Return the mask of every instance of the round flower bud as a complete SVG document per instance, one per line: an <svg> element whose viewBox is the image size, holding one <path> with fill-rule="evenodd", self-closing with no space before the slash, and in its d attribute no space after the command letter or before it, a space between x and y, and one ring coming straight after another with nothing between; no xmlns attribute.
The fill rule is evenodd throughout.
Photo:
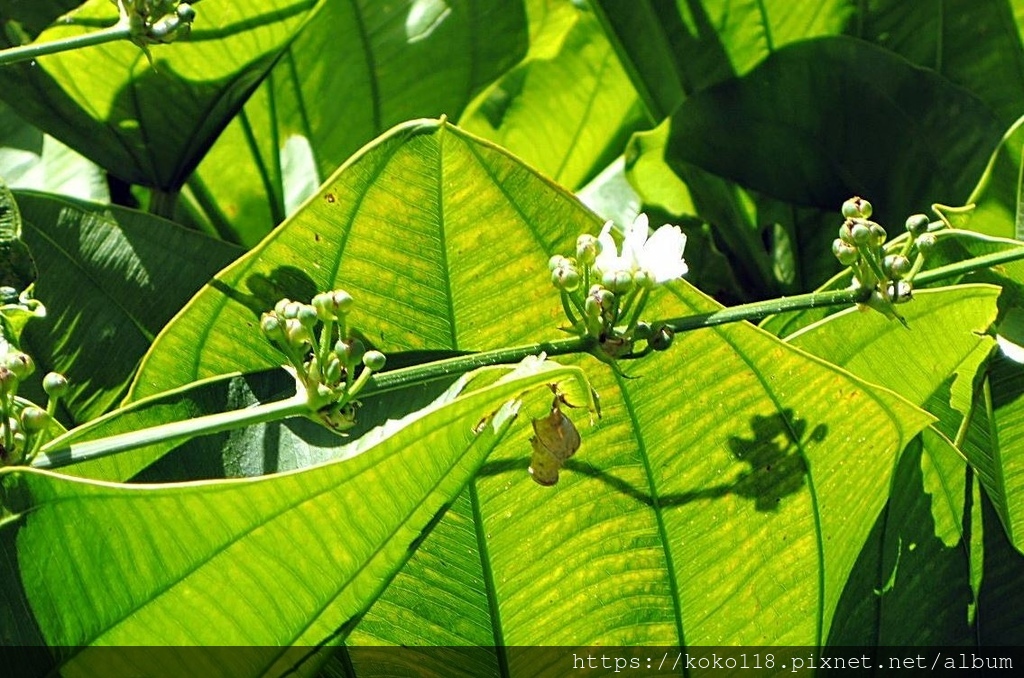
<svg viewBox="0 0 1024 678"><path fill-rule="evenodd" d="M362 361L366 368L372 371L380 371L385 366L386 358L384 354L379 351L371 350L365 353L362 359Z"/></svg>
<svg viewBox="0 0 1024 678"><path fill-rule="evenodd" d="M912 300L912 286L906 281L900 280L892 282L888 285L887 290L888 295L893 303L903 303Z"/></svg>
<svg viewBox="0 0 1024 678"><path fill-rule="evenodd" d="M907 218L905 225L908 232L915 236L921 235L927 231L929 226L929 218L924 214L915 214Z"/></svg>
<svg viewBox="0 0 1024 678"><path fill-rule="evenodd" d="M648 342L649 346L656 351L666 351L671 345L674 338L674 332L669 328L663 325L653 327L653 332Z"/></svg>
<svg viewBox="0 0 1024 678"><path fill-rule="evenodd" d="M859 252L857 248L842 241L838 238L833 245L833 252L840 263L844 266L850 266L857 262L859 258ZM838 247L834 244L839 243Z"/></svg>
<svg viewBox="0 0 1024 678"><path fill-rule="evenodd" d="M870 228L862 222L856 222L851 229L851 235L854 243L861 246L868 245L872 238L872 233Z"/></svg>
<svg viewBox="0 0 1024 678"><path fill-rule="evenodd" d="M339 315L346 315L351 311L354 301L350 294L344 290L337 289L330 292L329 294L333 310Z"/></svg>
<svg viewBox="0 0 1024 678"><path fill-rule="evenodd" d="M548 262L548 267L550 271L553 271L567 263L568 259L562 255L558 254L551 256Z"/></svg>
<svg viewBox="0 0 1024 678"><path fill-rule="evenodd" d="M637 323L633 333L633 339L648 341L653 335L653 331L652 327L649 323L641 321Z"/></svg>
<svg viewBox="0 0 1024 678"><path fill-rule="evenodd" d="M280 316L284 317L285 310L289 305L293 303L290 299L282 298L276 303L274 308L274 312Z"/></svg>
<svg viewBox="0 0 1024 678"><path fill-rule="evenodd" d="M883 227L879 224L872 222L870 225L871 234L875 239L876 246L884 243L887 237L887 233Z"/></svg>
<svg viewBox="0 0 1024 678"><path fill-rule="evenodd" d="M309 328L305 326L297 319L290 319L285 322L285 335L287 343L297 348L302 348L312 343L312 336Z"/></svg>
<svg viewBox="0 0 1024 678"><path fill-rule="evenodd" d="M64 396L69 391L69 382L65 376L56 372L50 372L44 378L42 382L42 387L45 393L51 398L56 398Z"/></svg>
<svg viewBox="0 0 1024 678"><path fill-rule="evenodd" d="M315 326L319 318L317 310L313 305L301 304L296 315L297 320L303 325L309 328Z"/></svg>
<svg viewBox="0 0 1024 678"><path fill-rule="evenodd" d="M20 351L12 351L4 357L4 364L14 375L17 380L23 380L33 373L35 368L34 362L30 356Z"/></svg>
<svg viewBox="0 0 1024 678"><path fill-rule="evenodd" d="M584 302L584 310L587 317L596 319L600 317L603 311L603 310L599 301L594 295L589 295Z"/></svg>
<svg viewBox="0 0 1024 678"><path fill-rule="evenodd" d="M848 219L841 225L839 232L839 238L844 242L848 244L854 244L852 233L852 229L855 224L854 220Z"/></svg>
<svg viewBox="0 0 1024 678"><path fill-rule="evenodd" d="M38 407L32 406L27 406L22 411L20 416L22 429L31 435L45 430L49 422L49 415L43 410Z"/></svg>
<svg viewBox="0 0 1024 678"><path fill-rule="evenodd" d="M276 343L282 343L287 339L284 326L276 311L262 314L260 325L261 329L267 338Z"/></svg>
<svg viewBox="0 0 1024 678"><path fill-rule="evenodd" d="M352 338L347 341L339 340L335 343L334 352L344 365L354 365L362 361L365 352L365 346L362 341L357 338Z"/></svg>
<svg viewBox="0 0 1024 678"><path fill-rule="evenodd" d="M593 265L597 256L602 252L602 246L599 240L591 234L583 234L578 237L576 245L576 254L578 261L585 265Z"/></svg>
<svg viewBox="0 0 1024 678"><path fill-rule="evenodd" d="M936 239L934 235L930 233L924 233L916 238L915 243L918 250L921 254L926 254L936 245Z"/></svg>
<svg viewBox="0 0 1024 678"><path fill-rule="evenodd" d="M610 290L603 288L599 288L597 292L593 295L600 305L602 311L610 311L614 308L615 302L615 295Z"/></svg>
<svg viewBox="0 0 1024 678"><path fill-rule="evenodd" d="M900 255L890 255L885 257L884 262L884 267L891 277L895 279L901 278L910 272L912 265L910 261L907 257Z"/></svg>
<svg viewBox="0 0 1024 678"><path fill-rule="evenodd" d="M614 293L622 294L628 292L631 288L633 284L633 278L630 272L626 270L619 270L617 271L610 271L603 274L602 283L609 290Z"/></svg>
<svg viewBox="0 0 1024 678"><path fill-rule="evenodd" d="M0 384L6 391L16 387L18 383L18 379L6 365L0 364Z"/></svg>
<svg viewBox="0 0 1024 678"><path fill-rule="evenodd" d="M633 275L633 281L638 288L650 290L654 288L655 284L654 280L648 272L641 269Z"/></svg>
<svg viewBox="0 0 1024 678"><path fill-rule="evenodd" d="M870 218L873 210L870 203L862 198L858 197L853 197L842 204L842 215L848 218Z"/></svg>
<svg viewBox="0 0 1024 678"><path fill-rule="evenodd" d="M579 288L581 280L578 272L575 267L568 265L564 265L552 270L552 284L558 289L568 292L572 292Z"/></svg>
<svg viewBox="0 0 1024 678"><path fill-rule="evenodd" d="M176 14L183 22L190 23L196 18L196 11L189 3L181 2L176 9Z"/></svg>

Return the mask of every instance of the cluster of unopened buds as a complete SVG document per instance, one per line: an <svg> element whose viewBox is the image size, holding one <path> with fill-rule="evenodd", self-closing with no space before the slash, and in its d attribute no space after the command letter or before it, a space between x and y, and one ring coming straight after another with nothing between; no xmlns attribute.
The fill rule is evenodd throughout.
<svg viewBox="0 0 1024 678"><path fill-rule="evenodd" d="M172 42L189 34L197 12L189 3L176 0L111 0L118 8L121 19L131 30L131 41L144 48L151 44Z"/></svg>
<svg viewBox="0 0 1024 678"><path fill-rule="evenodd" d="M596 339L605 356L616 358L633 353L635 342L639 340L647 343L646 350L666 350L672 342L673 334L669 327L659 324L653 326L641 321L641 315L650 293L655 287L683 276L688 269L683 257L686 237L678 226L664 225L650 235L647 215L641 214L625 230L621 248L617 248L612 235L612 221L607 222L598 236L585 234L578 236L574 258L555 254L549 261L552 283L560 292L563 308L574 332Z"/></svg>
<svg viewBox="0 0 1024 678"><path fill-rule="evenodd" d="M317 420L336 431L343 432L355 425L355 397L373 373L382 370L386 361L385 356L377 350L368 350L362 340L348 331L347 317L353 305L353 298L344 289L317 294L309 304L283 299L276 304L274 310L263 314L260 325L263 333L287 358Z"/></svg>
<svg viewBox="0 0 1024 678"><path fill-rule="evenodd" d="M43 380L43 388L49 399L45 410L17 396L18 387L35 371L34 361L29 355L18 350L9 350L0 360L0 447L0 466L27 464L31 462L41 445L45 441L52 422L59 398L67 393L68 381L63 375L51 371Z"/></svg>
<svg viewBox="0 0 1024 678"><path fill-rule="evenodd" d="M931 223L925 214L914 214L905 221L907 237L887 244L887 231L879 224L870 220L873 210L869 202L858 196L843 202L842 213L845 219L839 230L839 237L834 240L832 250L840 263L853 269L855 287L871 289L871 297L861 306L876 309L888 316L906 322L895 310L893 305L909 301L912 297L912 279L922 268L926 254L935 244L935 236L929 232Z"/></svg>

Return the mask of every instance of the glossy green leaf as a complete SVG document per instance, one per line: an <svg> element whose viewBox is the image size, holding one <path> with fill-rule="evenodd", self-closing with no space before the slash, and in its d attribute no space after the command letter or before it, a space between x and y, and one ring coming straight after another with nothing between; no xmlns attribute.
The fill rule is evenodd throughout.
<svg viewBox="0 0 1024 678"><path fill-rule="evenodd" d="M397 127L356 156L332 177L309 203L250 252L222 272L193 299L157 339L132 388L132 400L211 376L255 371L278 365L281 357L258 329L259 316L283 297L308 301L317 291L344 288L357 300L348 325L361 329L383 352L448 349L479 350L560 337L555 304L540 313L518 300L550 297L546 258L575 242L575 230L597 231L601 223L564 192L552 186L505 153L442 121L416 121Z"/></svg>
<svg viewBox="0 0 1024 678"><path fill-rule="evenodd" d="M578 190L619 155L630 133L646 122L637 94L592 11L567 3L555 3L555 9L545 16L545 22L555 24L555 29L541 30L526 60L506 74L486 91L460 120L460 127L499 144L539 171L570 190Z"/></svg>
<svg viewBox="0 0 1024 678"><path fill-rule="evenodd" d="M553 489L539 487L525 472L526 428L500 449L462 505L471 512L442 519L462 522L460 548L485 549L478 576L484 587L465 590L458 604L502 610L500 620L483 616L460 632L475 643L501 642L517 645L577 642L582 633L596 643L814 642L827 628L844 578L885 499L889 460L929 419L889 391L879 391L744 324L678 336L673 351L623 366L630 378L616 377L592 358L584 363L601 397L603 417L597 429L583 431L583 445ZM201 292L157 340L136 383L134 397L203 375L259 369L276 360L254 328L258 314L274 302L268 292L300 298L319 288L346 287L357 301L350 321L386 350L425 348L479 349L556 337L560 313L545 264L551 253L570 250L579 231L596 231L601 222L509 155L449 125L423 121L399 127L352 160L295 216ZM652 301L651 317L710 310L714 304L684 284ZM716 609L748 609L753 591L764 603L794 610L793 621L769 633L746 615L711 613ZM354 641L418 642L412 637L387 635L368 621ZM407 594L396 603L426 614L415 601L437 600L435 593ZM613 599L578 593L596 587L631 593ZM563 564L553 570L534 557L539 552ZM447 616L408 630L444 627ZM858 405L856 421L847 415L852 402ZM615 534L616 538L590 539L590 534Z"/></svg>
<svg viewBox="0 0 1024 678"><path fill-rule="evenodd" d="M861 3L847 26L846 33L881 46L916 64L932 69L950 81L971 91L995 112L1004 126L1013 122L1024 110L1024 49L1022 43L1020 18L1014 16L1014 4L1019 14L1020 3L1001 0L946 0L940 9L933 5L895 0L874 0L869 3Z"/></svg>
<svg viewBox="0 0 1024 678"><path fill-rule="evenodd" d="M989 374L988 391L979 408L978 417L987 424L978 445L972 447L968 456L999 517L1010 541L1020 553L1024 553L1024 396L1024 369L1021 364L999 355L992 363Z"/></svg>
<svg viewBox="0 0 1024 678"><path fill-rule="evenodd" d="M252 246L291 212L287 194L309 186L311 192L355 151L392 126L408 119L445 114L455 119L478 92L516 63L526 50L526 18L520 1L412 0L385 3L368 0L325 0L317 15L290 46L248 103L212 148L187 185L197 201L224 234ZM304 149L301 173L287 166L296 149ZM310 186L309 169L316 175Z"/></svg>
<svg viewBox="0 0 1024 678"><path fill-rule="evenodd" d="M744 78L727 81L687 100L675 114L669 146L670 162L691 163L759 191L796 204L833 210L851 195L867 196L876 207L876 217L884 223L897 223L932 203L956 204L970 193L1002 131L997 120L981 101L932 72L920 69L877 47L846 38L835 37L800 43L778 50Z"/></svg>
<svg viewBox="0 0 1024 678"><path fill-rule="evenodd" d="M159 331L181 305L216 271L240 254L239 250L153 216L118 207L109 207L42 194L18 192L16 196L25 222L23 236L40 271L34 294L48 308L47 318L29 323L23 337L23 348L35 358L40 375L54 369L68 376L71 386L62 415L70 422L81 423L102 414L122 398L140 360ZM37 390L38 401L46 402Z"/></svg>
<svg viewBox="0 0 1024 678"><path fill-rule="evenodd" d="M671 114L688 95L747 72L774 51L794 41L839 33L851 11L843 0L744 0L727 3L704 0L682 3L621 3L599 0L595 4L609 30L615 37L621 58L631 72L650 112L659 120Z"/></svg>
<svg viewBox="0 0 1024 678"><path fill-rule="evenodd" d="M310 14L316 0L268 0L260 4L259 13L236 3L206 1L197 6L197 16L190 38L170 45L153 47L153 66L136 45L125 40L44 57L33 63L7 66L0 70L0 96L21 115L122 179L171 191L178 189L209 147L245 101ZM43 42L82 34L117 21L117 8L107 0L90 0L35 38Z"/></svg>
<svg viewBox="0 0 1024 678"><path fill-rule="evenodd" d="M12 609L53 648L62 670L86 673L103 670L104 653L89 653L93 645L262 645L264 650L245 655L225 655L217 647L178 656L178 672L231 676L277 675L290 668L309 676L313 667L295 662L305 652L287 653L273 646L334 644L393 576L515 420L525 394L558 382L577 395L588 391L580 369L529 359L515 369L469 374L429 407L375 431L337 452L336 461L298 472L253 480L134 486L92 482L40 471L4 470L3 503L11 515L2 527L5 562L19 569L25 600L3 600L8 617ZM55 540L68 546L56 555L51 547Z"/></svg>

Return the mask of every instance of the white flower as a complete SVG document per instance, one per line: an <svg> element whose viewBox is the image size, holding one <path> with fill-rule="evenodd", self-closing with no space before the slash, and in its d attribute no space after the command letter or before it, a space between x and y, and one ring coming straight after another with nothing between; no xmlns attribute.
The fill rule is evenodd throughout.
<svg viewBox="0 0 1024 678"><path fill-rule="evenodd" d="M658 229L648 238L648 217L642 213L626 229L620 254L611 236L612 222L608 220L597 239L602 247L593 266L603 273L610 273L627 270L632 276L641 271L655 284L661 284L681 277L689 271L683 257L686 237L678 226L664 225Z"/></svg>

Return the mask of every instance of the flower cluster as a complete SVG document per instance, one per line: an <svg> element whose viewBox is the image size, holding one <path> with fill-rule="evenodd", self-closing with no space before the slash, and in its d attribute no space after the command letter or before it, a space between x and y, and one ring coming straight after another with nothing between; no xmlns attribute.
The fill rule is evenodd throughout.
<svg viewBox="0 0 1024 678"><path fill-rule="evenodd" d="M935 245L935 237L929 231L931 224L926 214L914 214L906 220L907 237L886 244L887 232L879 223L869 220L874 210L869 202L858 196L843 202L842 213L845 219L839 230L839 237L833 241L832 251L841 264L852 267L856 287L871 289L871 297L864 306L876 309L903 322L903 318L894 310L894 305L912 299L912 280L923 265L925 254Z"/></svg>
<svg viewBox="0 0 1024 678"><path fill-rule="evenodd" d="M613 358L629 353L636 339L646 340L652 349L666 349L671 341L671 331L666 328L652 328L641 322L640 317L651 290L657 286L682 277L688 270L683 255L686 237L678 226L664 225L650 235L647 215L641 214L625 230L621 247L617 247L612 235L613 222L607 222L598 236L583 234L577 240L575 258L556 255L549 260L552 284L560 291L563 307L574 331L597 339L605 353Z"/></svg>
<svg viewBox="0 0 1024 678"><path fill-rule="evenodd" d="M192 23L196 16L196 11L189 3L178 0L110 0L117 6L122 22L130 28L132 42L145 49L151 44L168 43L187 36L190 32Z"/></svg>
<svg viewBox="0 0 1024 678"><path fill-rule="evenodd" d="M35 371L34 361L27 353L7 347L7 352L0 360L0 445L0 466L30 463L43 443L52 436L51 427L58 400L68 392L68 380L62 375L51 371L43 380L43 388L49 399L45 410L17 396L18 387Z"/></svg>
<svg viewBox="0 0 1024 678"><path fill-rule="evenodd" d="M341 432L353 427L356 402L354 398L373 373L382 370L387 359L380 351L367 350L363 341L353 333L347 332L347 316L354 303L351 296L342 289L315 295L309 304L283 299L276 304L274 310L263 314L260 325L264 334L285 356L295 371L297 382L305 392L312 411L317 412L317 420L334 430Z"/></svg>

